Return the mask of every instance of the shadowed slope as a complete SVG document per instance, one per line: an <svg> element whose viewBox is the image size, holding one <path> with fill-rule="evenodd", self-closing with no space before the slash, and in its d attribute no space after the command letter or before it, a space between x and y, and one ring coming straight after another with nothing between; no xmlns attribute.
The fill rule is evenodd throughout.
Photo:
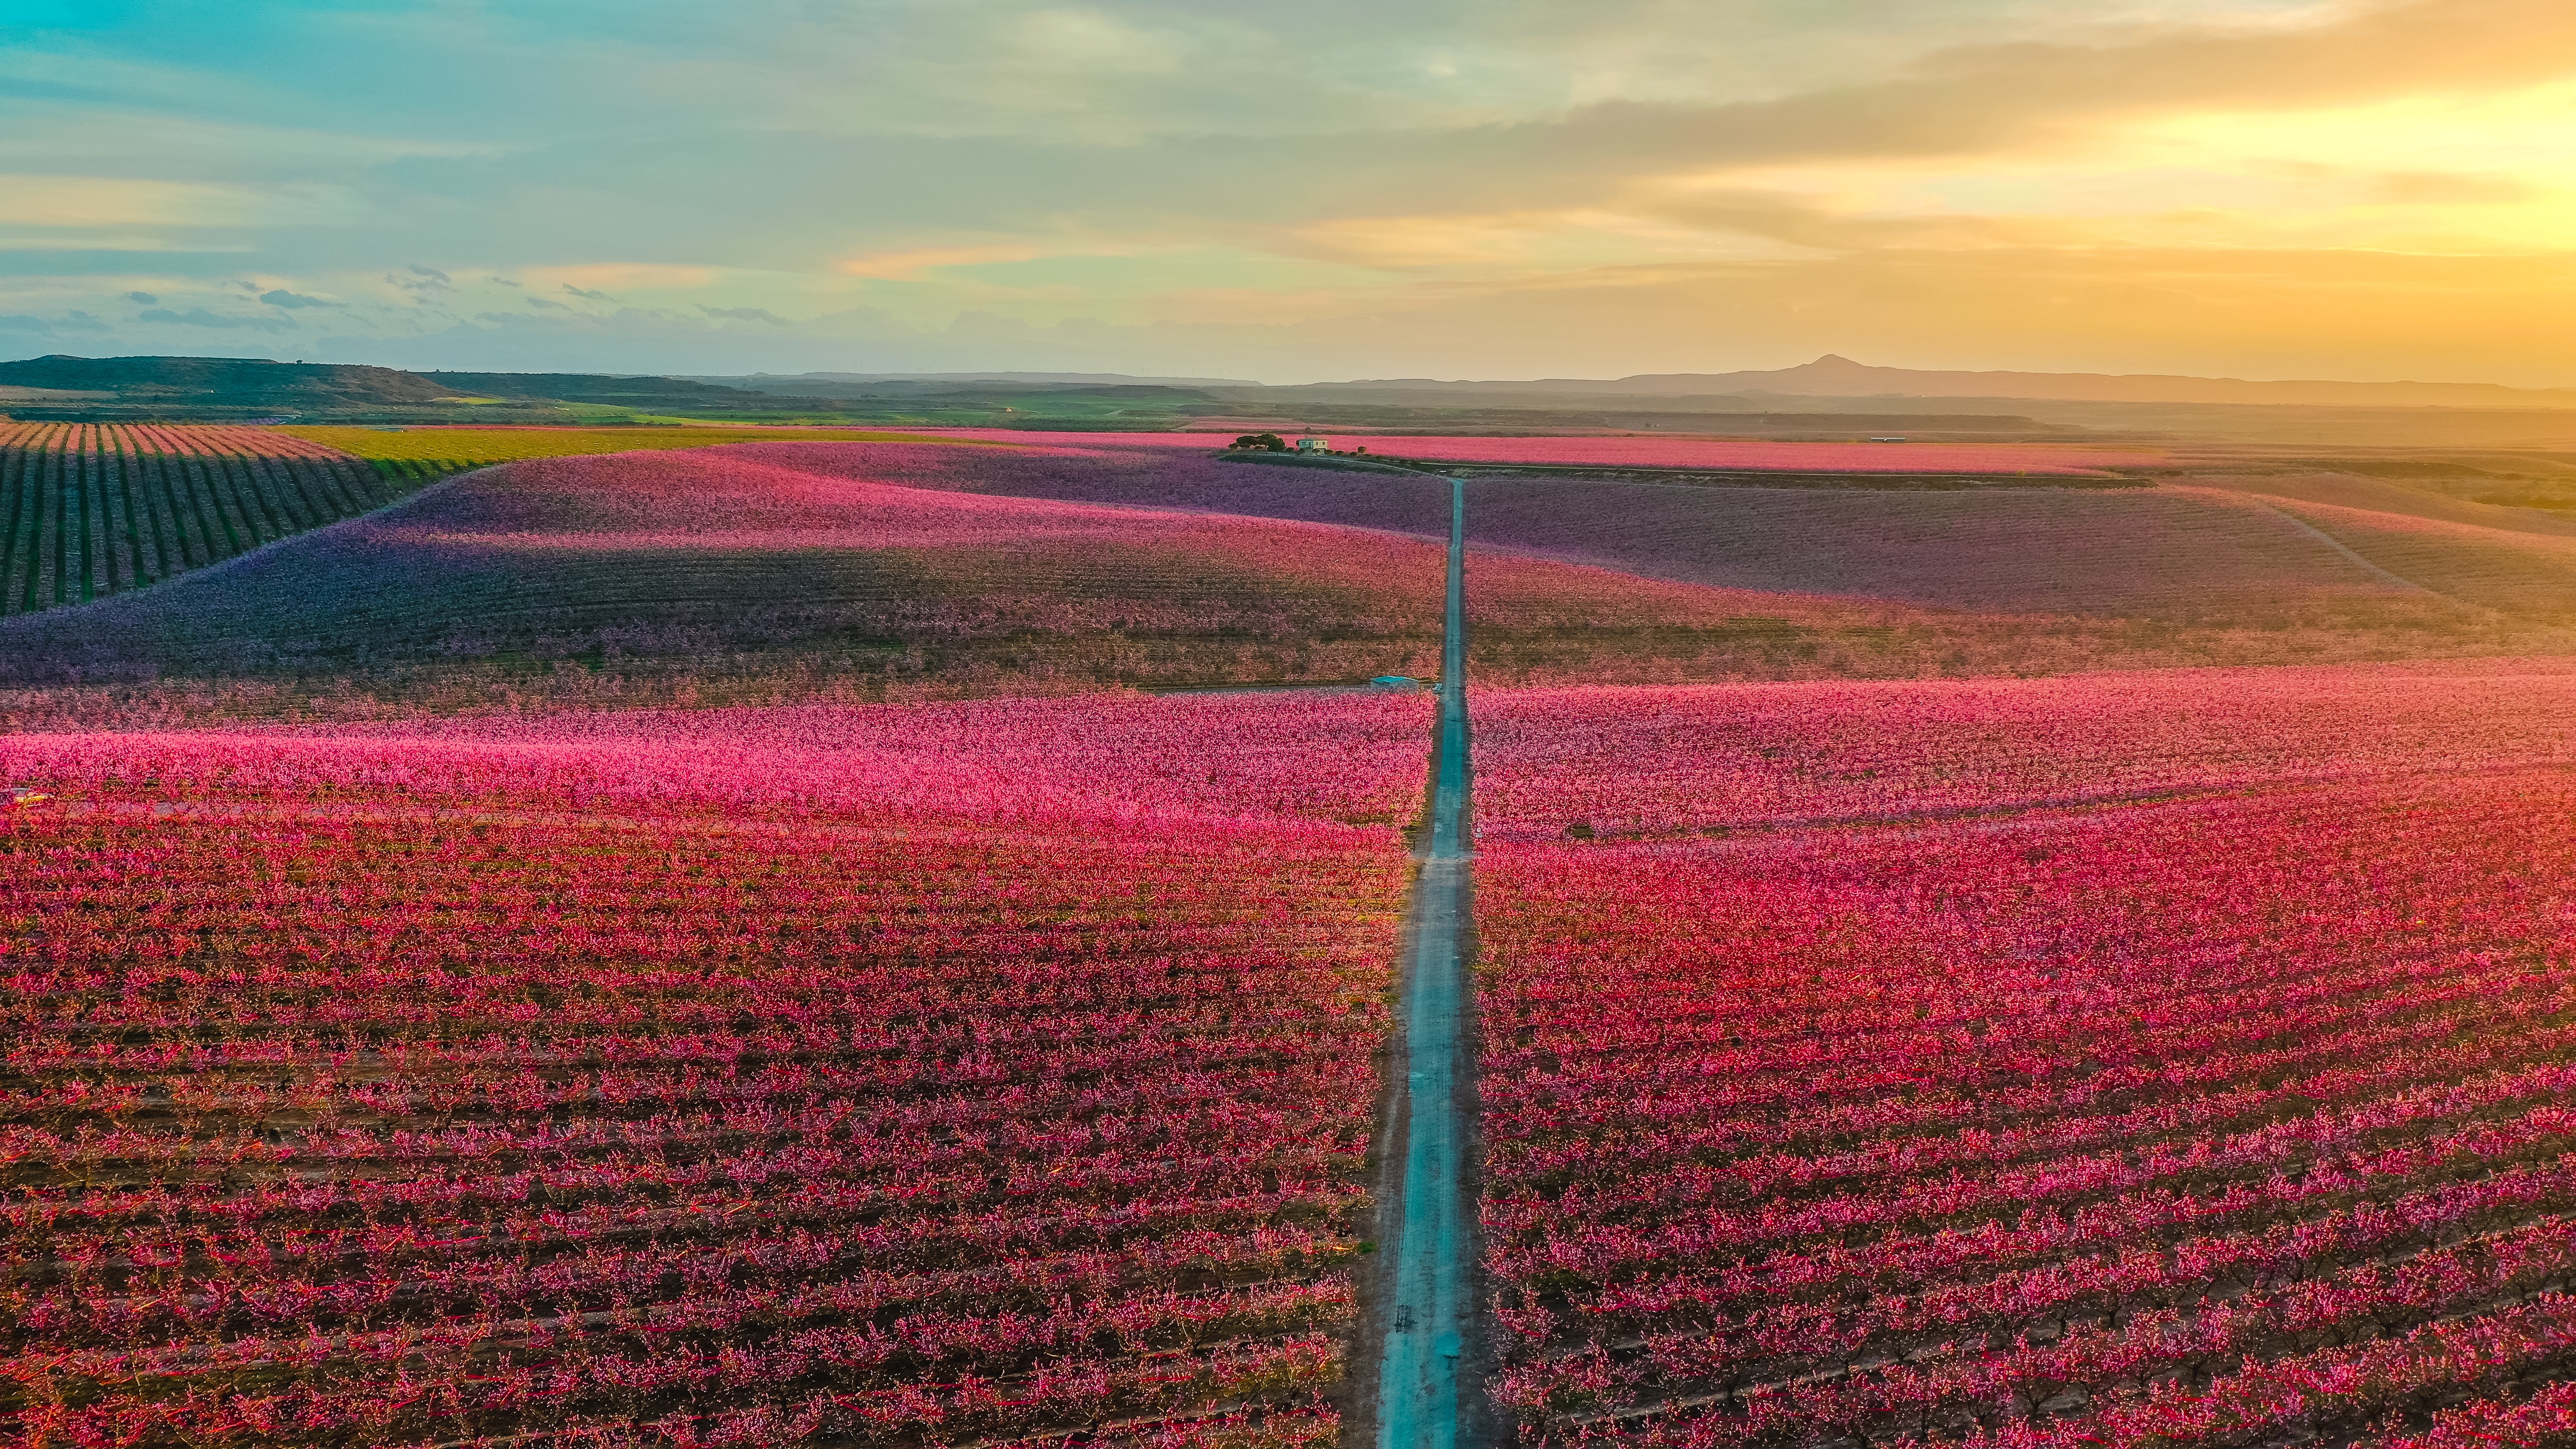
<svg viewBox="0 0 2576 1449"><path fill-rule="evenodd" d="M2283 500L2278 506L2382 567L2433 591L2469 604L2517 616L2563 617L2576 605L2576 538L2493 528L2436 517L2411 516L2329 503Z"/></svg>
<svg viewBox="0 0 2576 1449"><path fill-rule="evenodd" d="M1436 673L1440 553L1430 543L1390 533L1274 520L1102 507L899 486L865 476L953 470L954 447L830 449L847 477L799 470L806 455L765 449L530 461L464 476L392 511L300 538L145 594L0 626L0 684L151 693L147 719L324 707L342 715L584 703L714 703L1068 691L1103 687L1356 682L1378 673ZM1879 659L1870 672L1916 672L1921 622L1898 613L1661 583L1549 562L1490 557L1477 565L1493 665L1520 677L1769 676L1855 668L1847 649ZM978 450L984 471L1030 467L1027 454Z"/></svg>
<svg viewBox="0 0 2576 1449"><path fill-rule="evenodd" d="M2562 650L2576 645L2576 571L2562 592L2537 573L2509 615L2425 579L2433 594L2392 582L2369 565L2414 577L2348 539L2361 564L2309 530L2294 500L2198 486L2092 492L2004 488L1951 493L1689 486L1604 480L1486 476L1473 481L1469 531L1477 544L1660 579L1795 598L1794 609L1897 609L1956 640L1927 672L2050 672L2080 667L2291 662ZM1011 469L923 449L900 459L828 446L793 449L799 466L820 471L888 470L916 485L1311 519L1430 534L1438 530L1442 482L1390 474L1231 467L1174 449L1068 446L1031 450ZM2466 569L2541 540L2468 525L2443 537Z"/></svg>
<svg viewBox="0 0 2576 1449"><path fill-rule="evenodd" d="M2256 495L2464 524L2504 532L2566 537L2576 536L2576 520L2534 508L2505 506L2430 492L2385 479L2338 472L2301 471L2278 474L2192 476L2187 483Z"/></svg>
<svg viewBox="0 0 2576 1449"><path fill-rule="evenodd" d="M1265 521L1234 524L1073 505L962 496L804 474L747 459L692 453L533 461L467 476L399 510L305 537L139 597L11 624L0 658L8 683L33 684L214 676L355 676L386 687L472 696L534 685L643 688L648 698L758 680L808 689L834 681L873 694L910 684L1084 687L1119 679L1354 678L1412 664L1416 643L1431 636L1428 602L1404 602L1406 574L1434 575L1429 549L1409 541Z"/></svg>
<svg viewBox="0 0 2576 1449"><path fill-rule="evenodd" d="M2371 608L2406 596L2316 541L2258 501L2223 489L2193 487L2098 491L1998 488L1948 493L1705 486L1489 475L1472 482L1471 538L1484 545L1722 588L1851 596L1934 608L2200 620L2223 612L2252 627L2278 626L2311 606ZM918 485L1068 500L1135 503L1334 522L1428 534L1439 532L1445 483L1390 474L1230 467L1169 448L1065 447L1032 450L1010 468L987 457L822 446L747 450L820 472L890 476Z"/></svg>
<svg viewBox="0 0 2576 1449"><path fill-rule="evenodd" d="M1756 489L1635 491L1619 496L1617 509L1551 484L1490 480L1484 502L1495 533L1557 555L1618 563L1658 575L1727 586L1864 595L1932 606L2088 614L2204 612L2213 598L2276 600L2377 589L2371 577L2284 527L2278 518L2224 495L2164 490L2107 495L2012 489L1981 493L1865 493Z"/></svg>
<svg viewBox="0 0 2576 1449"><path fill-rule="evenodd" d="M528 461L463 477L388 512L319 531L136 595L0 624L0 685L39 693L0 703L0 720L182 719L322 711L337 717L579 705L773 703L1164 687L1356 682L1378 673L1434 674L1438 555L1435 478L1236 467L1174 449L779 443L687 452ZM2296 662L2576 649L2555 592L2558 540L2365 514L2352 527L2307 505L2206 489L1883 494L1495 478L1474 482L1475 670L1490 683L1617 683L2055 673L2109 667ZM2442 560L2494 580L2484 594L2446 586ZM2434 591L2391 582L2329 541ZM1154 507L1099 507L1077 498L1126 499Z"/></svg>

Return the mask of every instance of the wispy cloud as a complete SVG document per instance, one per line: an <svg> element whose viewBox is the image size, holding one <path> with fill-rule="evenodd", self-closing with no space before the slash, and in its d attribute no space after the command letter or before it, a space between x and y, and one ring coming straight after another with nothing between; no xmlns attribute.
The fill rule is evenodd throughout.
<svg viewBox="0 0 2576 1449"><path fill-rule="evenodd" d="M837 264L837 270L847 276L877 280L917 281L934 272L952 268L1029 261L1050 255L1052 249L1038 242L1009 242L996 244L912 248L864 254L844 259Z"/></svg>
<svg viewBox="0 0 2576 1449"><path fill-rule="evenodd" d="M109 325L83 311L74 310L59 318L47 319L25 314L0 315L0 331L20 332L49 337L72 333L100 333L112 330Z"/></svg>
<svg viewBox="0 0 2576 1449"><path fill-rule="evenodd" d="M146 309L136 320L146 323L224 330L236 329L275 332L290 330L296 325L292 320L281 317L214 313L200 306L183 312L167 309Z"/></svg>
<svg viewBox="0 0 2576 1449"><path fill-rule="evenodd" d="M964 0L946 5L745 0L718 17L674 0L633 0L608 32L541 8L288 4L76 25L0 55L0 304L11 317L108 316L136 342L327 316L352 350L442 342L697 369L687 349L811 347L815 365L1064 349L1069 368L1329 376L1454 367L1529 373L1755 365L1880 345L1927 364L2122 366L2121 347L2170 370L2459 368L2574 383L2549 305L2446 307L2461 277L2391 257L2488 258L2497 277L2552 276L2576 197L2576 9L2556 0L1955 0L1844 6L1789 0L1412 7L1325 0L1290 11L1248 0Z"/></svg>

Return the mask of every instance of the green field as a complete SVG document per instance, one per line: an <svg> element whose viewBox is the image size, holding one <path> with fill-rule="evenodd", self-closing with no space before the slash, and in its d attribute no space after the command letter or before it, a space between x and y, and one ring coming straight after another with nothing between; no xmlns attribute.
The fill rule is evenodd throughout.
<svg viewBox="0 0 2576 1449"><path fill-rule="evenodd" d="M275 430L367 460L388 474L425 467L439 473L522 459L706 447L749 442L801 441L947 443L963 446L1009 446L895 432L849 429L781 428L736 428L709 426L567 428L510 428L430 427L399 429L300 425Z"/></svg>

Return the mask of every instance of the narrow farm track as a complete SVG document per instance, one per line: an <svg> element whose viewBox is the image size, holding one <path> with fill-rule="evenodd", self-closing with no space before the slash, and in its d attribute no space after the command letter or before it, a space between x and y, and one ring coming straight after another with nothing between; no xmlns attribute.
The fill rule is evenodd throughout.
<svg viewBox="0 0 2576 1449"><path fill-rule="evenodd" d="M2427 595L2446 597L2415 581L2397 574L2368 559L2341 541L2309 522L2270 504L2257 504L2266 510L2286 520L2303 535L2310 537L2371 574L2381 582Z"/></svg>
<svg viewBox="0 0 2576 1449"><path fill-rule="evenodd" d="M0 613L25 613L84 603L147 586L396 501L448 470L408 465L371 465L335 449L261 427L0 423Z"/></svg>
<svg viewBox="0 0 2576 1449"><path fill-rule="evenodd" d="M1475 1109L1471 979L1466 966L1462 927L1471 918L1470 751L1465 682L1464 485L1453 479L1432 828L1421 862L1408 923L1403 1023L1404 1071L1398 1100L1403 1129L1400 1177L1390 1197L1398 1212L1378 1401L1380 1449L1450 1449L1476 1438L1474 1368L1478 1362L1472 1185Z"/></svg>

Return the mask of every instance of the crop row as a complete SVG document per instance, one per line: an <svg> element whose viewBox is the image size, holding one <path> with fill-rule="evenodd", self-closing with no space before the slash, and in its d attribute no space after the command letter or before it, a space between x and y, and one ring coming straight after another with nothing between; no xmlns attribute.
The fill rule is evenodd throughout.
<svg viewBox="0 0 2576 1449"><path fill-rule="evenodd" d="M28 612L98 599L202 568L278 539L380 507L437 476L434 472L379 470L323 446L261 428L0 423L0 613Z"/></svg>
<svg viewBox="0 0 2576 1449"><path fill-rule="evenodd" d="M1334 1432L1318 1390L1337 1376L1403 859L1393 826L1331 823L1359 802L1406 811L1422 770L1368 722L1418 723L1418 703L1356 699L1256 713L1236 701L1043 703L499 726L471 738L109 737L5 741L7 768L48 795L0 817L0 968L7 976L0 1212L0 1438L23 1444L424 1444L509 1435L549 1442L918 1442L1098 1429L1103 1442L1308 1444ZM1098 742L1060 751L1091 793L1032 785L1060 733ZM960 728L996 743L990 762L929 748ZM1184 797L1156 788L1186 760Z"/></svg>
<svg viewBox="0 0 2576 1449"><path fill-rule="evenodd" d="M1891 830L1849 827L1665 844L1489 846L1478 898L1494 977L1486 1013L1487 1248L1515 1345L1499 1391L1543 1439L1744 1446L1866 1442L2225 1444L2548 1418L2548 1400L2512 1407L2575 1347L2576 1133L2576 979L2564 923L2576 852L2564 829L2576 786L2560 768L2497 768L2434 782L2396 776L2143 806Z"/></svg>

